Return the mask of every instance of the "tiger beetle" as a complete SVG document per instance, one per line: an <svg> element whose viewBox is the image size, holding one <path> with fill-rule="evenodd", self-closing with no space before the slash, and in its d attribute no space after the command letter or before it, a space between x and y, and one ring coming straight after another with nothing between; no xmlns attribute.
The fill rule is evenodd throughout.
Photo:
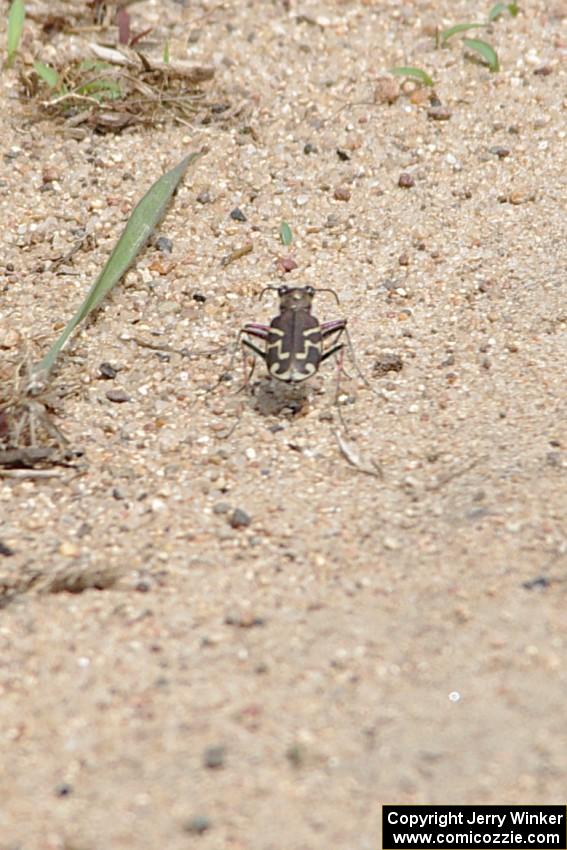
<svg viewBox="0 0 567 850"><path fill-rule="evenodd" d="M262 290L261 297L267 290L276 290L279 298L279 314L272 319L270 326L251 322L244 325L239 334L243 344L266 363L268 374L280 381L295 385L315 375L324 361L344 348L344 344L338 341L342 334L346 334L347 319L339 319L321 323L311 312L313 299L316 292L331 292L339 303L338 295L331 289L308 287L292 287L283 285L278 287L269 286ZM262 349L248 337L264 341L266 346ZM330 347L325 350L324 345L325 340L330 340Z"/></svg>
<svg viewBox="0 0 567 850"><path fill-rule="evenodd" d="M246 323L238 333L228 372L220 376L217 385L228 378L240 343L255 355L254 363L239 392L246 387L253 374L257 357L265 362L269 376L289 387L297 387L317 373L322 363L335 354L339 354L335 400L341 423L348 433L339 404L339 391L340 377L343 372L342 352L346 345L339 340L344 337L355 370L364 383L371 391L376 392L358 366L345 319L338 319L321 323L311 312L313 298L317 292L330 292L340 304L336 291L326 288L281 286L266 286L262 291L260 297L267 291L276 291L279 298L279 312L268 325L252 322ZM227 438L233 433L239 421L239 415L234 424L222 438ZM255 341L260 340L265 344L261 348Z"/></svg>

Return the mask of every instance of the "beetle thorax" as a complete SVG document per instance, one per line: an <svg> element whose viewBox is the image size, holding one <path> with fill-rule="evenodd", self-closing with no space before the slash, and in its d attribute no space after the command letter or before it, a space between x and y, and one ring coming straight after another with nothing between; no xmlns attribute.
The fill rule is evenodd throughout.
<svg viewBox="0 0 567 850"><path fill-rule="evenodd" d="M301 310L310 312L314 293L311 287L296 287L292 288L284 287L280 287L279 291L279 303L280 311L283 312L288 310L297 311Z"/></svg>

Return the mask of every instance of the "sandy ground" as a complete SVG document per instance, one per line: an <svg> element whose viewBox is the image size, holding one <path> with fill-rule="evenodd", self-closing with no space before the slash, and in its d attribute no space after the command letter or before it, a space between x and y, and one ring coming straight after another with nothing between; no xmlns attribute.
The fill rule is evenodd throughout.
<svg viewBox="0 0 567 850"><path fill-rule="evenodd" d="M565 4L526 1L518 18L502 18L485 37L498 49L503 69L496 75L467 57L457 39L445 50L435 50L433 28L478 18L465 2L249 2L182 4L155 0L130 9L138 29L155 24L157 41L169 35L173 54L217 67L211 90L241 109L231 122L66 139L52 122L25 117L14 71L0 76L2 116L0 356L14 363L24 343L38 357L45 352L107 258L134 203L160 174L193 149L209 152L190 170L159 232L174 243L170 259L150 246L103 308L63 354L54 381L64 396L56 423L83 458L51 480L0 480L2 608L0 612L0 846L1 850L312 849L371 850L379 847L381 803L564 803L567 782L566 689L567 450L565 252ZM229 364L229 347L243 322L269 320L278 306L273 294L258 302L261 287L279 284L278 256L297 261L285 283L334 287L342 304L321 293L314 304L320 320L345 316L367 387L348 363L340 401L349 444L376 477L351 466L337 447L334 364L325 364L302 405L275 403L261 368L249 393L234 394L243 377L236 362L233 381L206 393ZM429 102L406 93L386 104L380 74L406 63L432 72L447 121L428 116ZM81 228L91 234L83 249L54 271L49 261L70 252ZM251 240L253 251L225 267L220 259ZM291 249L281 246L278 227L285 219L294 231ZM233 510L245 511L251 523L233 528ZM101 362L117 369L115 380L101 377ZM239 414L240 422L230 439L219 439ZM106 394L119 389L129 401L114 403ZM229 217L237 206L247 221Z"/></svg>

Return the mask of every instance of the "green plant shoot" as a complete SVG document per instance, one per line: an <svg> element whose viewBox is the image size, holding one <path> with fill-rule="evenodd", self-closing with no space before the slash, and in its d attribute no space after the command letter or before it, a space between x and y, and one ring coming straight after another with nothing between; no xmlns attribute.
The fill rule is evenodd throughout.
<svg viewBox="0 0 567 850"><path fill-rule="evenodd" d="M11 67L18 49L23 31L25 16L25 5L23 0L13 0L8 16L7 37L7 55L6 66Z"/></svg>
<svg viewBox="0 0 567 850"><path fill-rule="evenodd" d="M478 39L464 38L463 42L469 49L478 53L484 60L492 72L498 72L500 68L498 57L496 52L492 46L486 42Z"/></svg>
<svg viewBox="0 0 567 850"><path fill-rule="evenodd" d="M280 238L283 245L287 246L291 245L293 237L291 228L287 222L282 222L280 229Z"/></svg>
<svg viewBox="0 0 567 850"><path fill-rule="evenodd" d="M507 12L512 17L516 17L519 12L519 7L517 3L510 3L498 2L491 9L488 16L489 23L495 21L500 17Z"/></svg>
<svg viewBox="0 0 567 850"><path fill-rule="evenodd" d="M49 86L47 87L54 89L58 87L59 81L59 74L54 68L39 61L34 61L34 68L39 77Z"/></svg>
<svg viewBox="0 0 567 850"><path fill-rule="evenodd" d="M35 375L47 375L53 366L59 353L78 324L99 305L102 300L122 277L146 243L162 217L173 194L189 165L203 154L196 152L187 156L176 166L155 182L134 209L124 230L100 274L93 284L81 306L47 354L33 369Z"/></svg>
<svg viewBox="0 0 567 850"><path fill-rule="evenodd" d="M391 73L397 76L405 76L416 80L425 85L432 87L434 84L433 79L423 70L415 67L405 66L401 66L390 69L390 73Z"/></svg>
<svg viewBox="0 0 567 850"><path fill-rule="evenodd" d="M476 28L483 28L488 25L484 23L474 23L463 23L455 25L439 33L439 39L442 46L446 44L452 37L460 33Z"/></svg>

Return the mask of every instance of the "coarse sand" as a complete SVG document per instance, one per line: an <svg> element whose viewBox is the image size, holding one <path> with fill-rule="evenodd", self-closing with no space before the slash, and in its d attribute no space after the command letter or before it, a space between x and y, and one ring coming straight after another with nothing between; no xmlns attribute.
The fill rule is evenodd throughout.
<svg viewBox="0 0 567 850"><path fill-rule="evenodd" d="M490 5L455 2L204 0L193 3L151 0L128 6L134 30L149 28L158 53L167 39L172 57L215 66L207 95L231 112L226 121L173 121L111 133L75 132L28 108L17 70L39 43L42 61L83 49L98 33L57 34L40 42L38 16L46 3L31 4L20 59L0 76L2 126L0 304L0 359L5 379L23 353L39 360L77 307L110 253L134 204L159 176L192 150L208 150L189 170L157 234L172 242L150 245L94 318L79 329L60 359L52 383L60 398L54 420L80 458L51 477L0 477L0 850L329 850L379 849L381 803L564 803L567 784L567 619L567 313L565 279L567 8L563 2L521 2L518 16L503 15L479 35L497 49L502 69L494 74L456 38L437 50L435 29L486 18ZM246 390L240 356L225 381L238 328L248 321L268 322L277 310L277 297L260 289L282 283L335 289L314 299L318 319L346 318L363 381L346 352L337 408L334 361L326 362L299 401L271 385L260 362ZM435 81L434 93L386 72L404 64L426 69ZM294 241L281 244L281 222L289 223Z"/></svg>

